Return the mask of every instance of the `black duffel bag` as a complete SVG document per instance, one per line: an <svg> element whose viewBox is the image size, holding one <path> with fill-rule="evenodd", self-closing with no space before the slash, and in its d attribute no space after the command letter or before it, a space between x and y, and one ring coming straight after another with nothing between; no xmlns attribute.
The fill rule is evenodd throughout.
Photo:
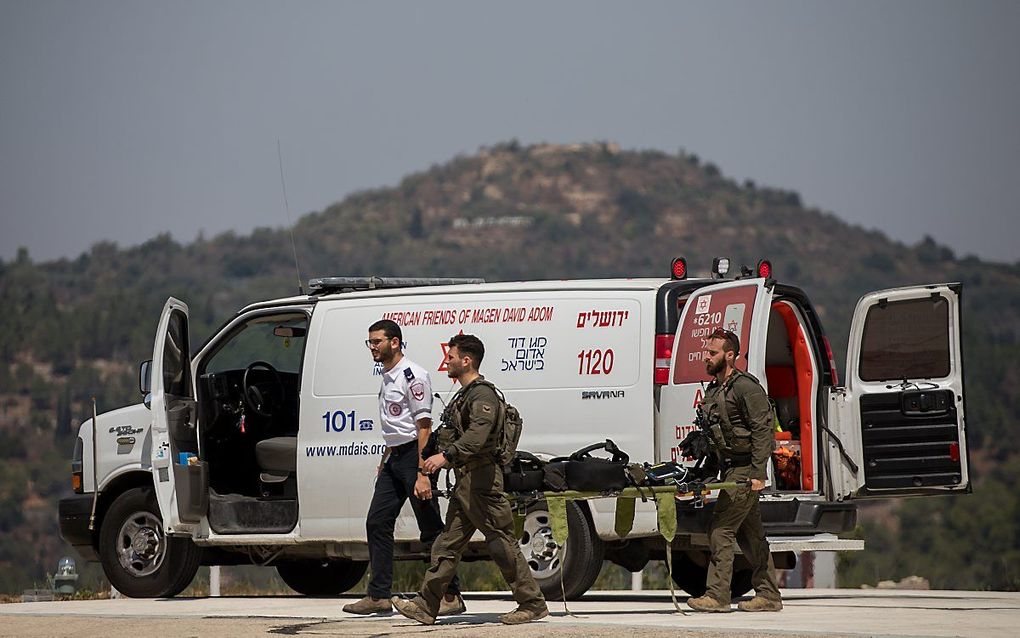
<svg viewBox="0 0 1020 638"><path fill-rule="evenodd" d="M553 491L575 490L580 491L595 491L618 490L627 487L628 481L626 470L630 457L618 448L612 440L608 439L604 442L590 445L575 452L568 457L554 459L545 465L544 476L546 489ZM612 455L611 460L590 455L595 451L606 451Z"/></svg>
<svg viewBox="0 0 1020 638"><path fill-rule="evenodd" d="M545 462L528 452L518 450L509 464L503 467L504 481L504 491L518 493L538 491L543 490L544 470Z"/></svg>

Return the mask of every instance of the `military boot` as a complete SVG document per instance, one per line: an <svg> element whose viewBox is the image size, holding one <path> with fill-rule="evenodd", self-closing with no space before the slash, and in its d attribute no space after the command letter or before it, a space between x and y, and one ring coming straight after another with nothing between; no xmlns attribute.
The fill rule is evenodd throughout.
<svg viewBox="0 0 1020 638"><path fill-rule="evenodd" d="M436 616L453 616L462 614L466 612L466 605L461 594L456 594L453 600L448 600L445 596L441 601L439 610Z"/></svg>
<svg viewBox="0 0 1020 638"><path fill-rule="evenodd" d="M435 623L435 617L430 615L418 601L418 597L412 600L407 600L397 596L393 596L390 601L393 607L404 616L425 625L431 625Z"/></svg>
<svg viewBox="0 0 1020 638"><path fill-rule="evenodd" d="M750 600L740 602L737 607L739 611L752 612L776 612L783 609L783 605L781 600L775 600L760 596L756 596Z"/></svg>
<svg viewBox="0 0 1020 638"><path fill-rule="evenodd" d="M367 615L379 613L392 613L392 608L389 600L383 599L377 599L367 595L354 603L349 604L342 606L342 611L353 614L362 615Z"/></svg>
<svg viewBox="0 0 1020 638"><path fill-rule="evenodd" d="M731 611L730 605L718 601L707 594L697 598L691 598L687 601L687 605L693 610L701 612L712 612L723 613Z"/></svg>
<svg viewBox="0 0 1020 638"><path fill-rule="evenodd" d="M543 605L540 607L530 609L523 607L519 607L513 611L502 615L499 618L500 622L507 625L512 625L525 623L537 620L548 616L549 612L547 606Z"/></svg>

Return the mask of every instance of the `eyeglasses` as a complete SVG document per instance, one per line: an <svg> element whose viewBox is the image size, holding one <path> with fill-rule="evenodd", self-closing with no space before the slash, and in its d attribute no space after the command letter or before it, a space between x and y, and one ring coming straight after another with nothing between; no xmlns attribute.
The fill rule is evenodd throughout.
<svg viewBox="0 0 1020 638"><path fill-rule="evenodd" d="M738 336L732 331L720 328L718 328L709 335L709 338L726 339L734 339Z"/></svg>
<svg viewBox="0 0 1020 638"><path fill-rule="evenodd" d="M376 348L383 343L389 341L389 339L366 339L365 342L366 347L370 348Z"/></svg>

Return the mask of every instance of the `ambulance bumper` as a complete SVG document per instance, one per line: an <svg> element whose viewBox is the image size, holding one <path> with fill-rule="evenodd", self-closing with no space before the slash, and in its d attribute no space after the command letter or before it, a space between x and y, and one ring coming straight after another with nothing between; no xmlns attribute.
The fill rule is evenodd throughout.
<svg viewBox="0 0 1020 638"><path fill-rule="evenodd" d="M88 528L93 498L93 494L81 494L61 499L58 506L60 532L64 540L73 547L86 561L97 561L98 557L93 546L93 534Z"/></svg>

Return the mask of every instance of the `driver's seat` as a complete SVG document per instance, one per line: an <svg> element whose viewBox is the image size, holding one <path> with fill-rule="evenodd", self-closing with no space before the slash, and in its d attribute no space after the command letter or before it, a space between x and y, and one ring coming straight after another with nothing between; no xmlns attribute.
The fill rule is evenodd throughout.
<svg viewBox="0 0 1020 638"><path fill-rule="evenodd" d="M297 436L282 436L269 438L257 442L255 449L256 460L260 471L260 480L264 483L279 483L284 481L292 474L296 472Z"/></svg>

